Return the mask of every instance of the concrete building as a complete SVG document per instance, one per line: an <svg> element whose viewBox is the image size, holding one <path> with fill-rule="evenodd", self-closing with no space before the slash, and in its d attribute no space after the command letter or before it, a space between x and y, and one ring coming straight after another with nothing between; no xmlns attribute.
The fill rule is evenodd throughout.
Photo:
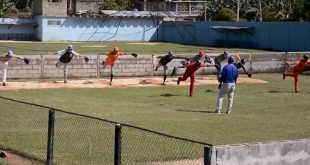
<svg viewBox="0 0 310 165"><path fill-rule="evenodd" d="M194 20L198 17L202 15L206 4L207 4L207 0L137 0L137 3L141 6L140 8L145 11L171 11L180 13L184 18L185 19L190 19Z"/></svg>

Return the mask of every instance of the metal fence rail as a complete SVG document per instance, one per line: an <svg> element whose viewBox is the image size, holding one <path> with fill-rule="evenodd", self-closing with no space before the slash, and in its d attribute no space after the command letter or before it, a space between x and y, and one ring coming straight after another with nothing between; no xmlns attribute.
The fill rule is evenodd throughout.
<svg viewBox="0 0 310 165"><path fill-rule="evenodd" d="M108 165L113 164L117 165L124 164L128 165L145 164L159 165L174 164L200 165L204 163L204 146L208 144L180 138L125 124L117 124L116 122L84 115L67 112L60 110L1 97L0 98L0 148L16 152L32 159L43 162L46 164L57 164L76 165L74 164L93 165L101 164Z"/></svg>

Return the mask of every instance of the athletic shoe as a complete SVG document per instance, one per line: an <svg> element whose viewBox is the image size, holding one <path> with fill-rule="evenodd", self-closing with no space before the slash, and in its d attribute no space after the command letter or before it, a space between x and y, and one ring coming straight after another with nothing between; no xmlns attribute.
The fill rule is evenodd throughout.
<svg viewBox="0 0 310 165"><path fill-rule="evenodd" d="M220 110L217 110L213 113L221 114Z"/></svg>
<svg viewBox="0 0 310 165"><path fill-rule="evenodd" d="M67 83L66 79L65 81L64 79L64 83Z"/></svg>
<svg viewBox="0 0 310 165"><path fill-rule="evenodd" d="M2 86L6 86L6 83L4 82L3 81Z"/></svg>
<svg viewBox="0 0 310 165"><path fill-rule="evenodd" d="M177 80L177 85L181 84L180 83L180 79Z"/></svg>
<svg viewBox="0 0 310 165"><path fill-rule="evenodd" d="M285 76L286 77L284 72L283 75L283 80L285 80Z"/></svg>
<svg viewBox="0 0 310 165"><path fill-rule="evenodd" d="M232 112L230 111L226 111L227 114L230 114Z"/></svg>

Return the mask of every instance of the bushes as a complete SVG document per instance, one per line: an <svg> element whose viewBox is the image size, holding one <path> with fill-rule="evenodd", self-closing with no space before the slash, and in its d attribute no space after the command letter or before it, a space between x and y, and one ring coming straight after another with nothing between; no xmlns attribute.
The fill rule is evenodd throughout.
<svg viewBox="0 0 310 165"><path fill-rule="evenodd" d="M219 21L234 21L236 19L236 15L234 11L232 9L226 8L221 8L223 9L219 10L219 12L215 15L214 20Z"/></svg>

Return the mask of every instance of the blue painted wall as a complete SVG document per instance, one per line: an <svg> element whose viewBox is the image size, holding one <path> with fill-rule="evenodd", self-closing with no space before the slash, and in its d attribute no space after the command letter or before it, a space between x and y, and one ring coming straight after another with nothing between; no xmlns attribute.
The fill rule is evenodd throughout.
<svg viewBox="0 0 310 165"><path fill-rule="evenodd" d="M163 34L161 37L162 41L188 44L213 46L230 47L237 47L252 48L285 51L310 51L310 23L284 22L265 23L239 22L241 23L233 22L163 22ZM241 30L237 31L227 31L225 30L220 32L209 28L212 26L233 26L254 27L254 30L246 32Z"/></svg>
<svg viewBox="0 0 310 165"><path fill-rule="evenodd" d="M269 22L264 23L252 22L197 22L165 22L161 23L160 20L149 18L121 18L117 17L101 18L86 18L54 17L37 17L34 19L0 19L0 37L11 35L32 36L37 40L44 41L59 41L63 40L76 41L162 41L187 44L212 46L231 47L238 47L262 49L285 51L310 51L310 23L304 22ZM210 28L212 26L235 26L254 27L254 30L249 32L243 31L236 31L232 32L226 31L217 31Z"/></svg>
<svg viewBox="0 0 310 165"><path fill-rule="evenodd" d="M38 35L39 40L46 41L57 41L61 40L82 41L112 41L116 40L143 41L149 41L158 40L158 30L159 24L155 19L154 21L150 18L135 18L137 19L129 18L97 18L99 19L91 18L57 18L41 17L36 19L40 22L42 33ZM54 23L60 20L60 24L52 25L48 23L52 21Z"/></svg>

